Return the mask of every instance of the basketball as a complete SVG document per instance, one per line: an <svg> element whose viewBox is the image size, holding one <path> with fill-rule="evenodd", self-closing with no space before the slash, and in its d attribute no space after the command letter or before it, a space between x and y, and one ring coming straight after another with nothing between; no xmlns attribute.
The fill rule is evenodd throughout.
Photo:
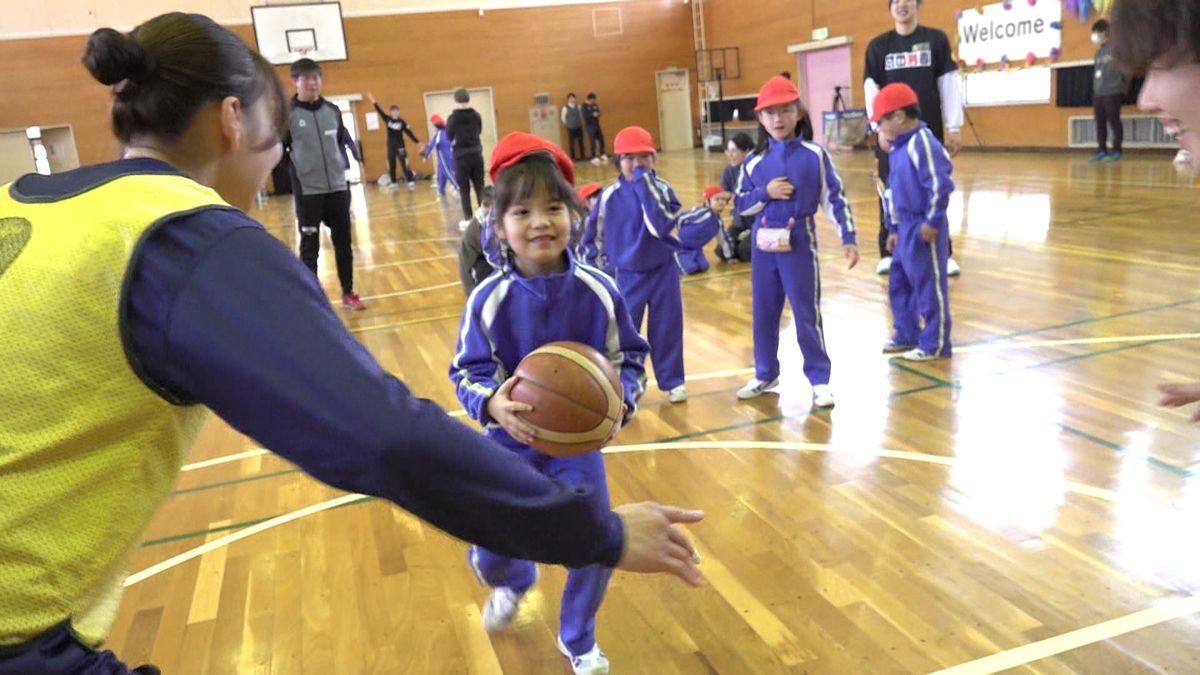
<svg viewBox="0 0 1200 675"><path fill-rule="evenodd" d="M531 446L547 454L563 457L575 456L601 448L611 439L620 423L622 414L623 390L617 373L603 355L589 346L578 342L559 341L546 344L527 355L518 365L514 374L517 380L510 393L510 399L531 405L532 411L520 413L521 417L538 431Z"/></svg>

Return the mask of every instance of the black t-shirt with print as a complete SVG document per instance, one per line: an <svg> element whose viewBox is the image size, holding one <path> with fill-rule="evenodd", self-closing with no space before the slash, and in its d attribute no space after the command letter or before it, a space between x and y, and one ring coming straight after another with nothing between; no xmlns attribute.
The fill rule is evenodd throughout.
<svg viewBox="0 0 1200 675"><path fill-rule="evenodd" d="M950 42L943 31L918 25L912 34L903 37L894 30L879 35L869 43L866 54L865 77L872 79L881 87L898 81L907 84L916 92L921 110L921 118L939 140L943 140L942 103L937 81L942 75L957 70L957 66L953 60Z"/></svg>

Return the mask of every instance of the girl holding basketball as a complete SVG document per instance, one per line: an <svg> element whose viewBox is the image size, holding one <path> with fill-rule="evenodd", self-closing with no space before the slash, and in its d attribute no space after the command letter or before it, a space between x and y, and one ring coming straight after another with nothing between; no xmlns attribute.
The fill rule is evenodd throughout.
<svg viewBox="0 0 1200 675"><path fill-rule="evenodd" d="M605 506L609 501L603 460L598 449L571 457L549 456L529 447L540 432L519 415L534 408L509 398L517 379L511 377L523 357L551 341L581 342L601 352L619 372L627 421L645 388L644 360L649 348L635 330L622 297L611 278L595 268L577 262L569 251L572 216L584 211L573 186L574 172L571 160L559 148L533 135L514 131L495 147L489 174L495 185L494 204L486 223L500 242L502 268L482 282L470 295L462 318L456 355L449 370L459 398L470 416L484 425L488 436L524 459L545 475L575 487L588 489ZM558 646L571 661L575 673L608 673L608 660L595 641L595 618L612 572L610 568L595 565L570 569L562 598ZM536 581L538 571L532 561L509 558L480 547L471 547L468 558L478 577L493 589L481 613L485 629L491 633L506 628L515 618L520 600Z"/></svg>

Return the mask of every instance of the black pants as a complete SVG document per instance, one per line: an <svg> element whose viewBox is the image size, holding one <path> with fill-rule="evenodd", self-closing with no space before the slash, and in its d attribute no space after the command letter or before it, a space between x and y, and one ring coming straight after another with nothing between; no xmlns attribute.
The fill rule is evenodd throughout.
<svg viewBox="0 0 1200 675"><path fill-rule="evenodd" d="M297 217L300 235L300 259L316 275L320 244L319 229L322 222L329 227L334 248L338 274L343 295L353 292L353 253L351 245L350 194L348 190L332 193L298 196L296 200Z"/></svg>
<svg viewBox="0 0 1200 675"><path fill-rule="evenodd" d="M601 155L606 154L606 148L605 139L601 128L597 125L593 126L589 125L587 128L588 137L590 138L590 146L591 158L594 159Z"/></svg>
<svg viewBox="0 0 1200 675"><path fill-rule="evenodd" d="M579 160L584 158L586 153L582 126L575 128L568 128L568 136L569 154L572 160ZM576 143L578 146L578 154L576 151Z"/></svg>
<svg viewBox="0 0 1200 675"><path fill-rule="evenodd" d="M388 157L388 171L390 179L394 184L396 181L396 169L397 161L399 161L405 178L407 182L412 182L415 177L407 161L407 153L406 146L401 142L388 141L387 149Z"/></svg>
<svg viewBox="0 0 1200 675"><path fill-rule="evenodd" d="M880 229L878 239L880 258L891 257L886 245L889 234L884 215L884 206L882 197L878 198L879 210ZM885 187L889 179L890 169L888 153L883 152L876 143L875 152L877 163L877 175ZM952 239L949 243L949 255L953 255Z"/></svg>
<svg viewBox="0 0 1200 675"><path fill-rule="evenodd" d="M459 190L465 220L472 217L473 211L469 188L474 187L477 200L481 202L484 185L484 170L482 153L454 157L456 179Z"/></svg>
<svg viewBox="0 0 1200 675"><path fill-rule="evenodd" d="M27 675L57 675L63 673L86 673L90 675L159 675L159 668L147 665L132 670L120 661L112 652L93 649L82 642L68 620L54 626L27 642L11 646L0 646L0 672Z"/></svg>
<svg viewBox="0 0 1200 675"><path fill-rule="evenodd" d="M1112 127L1113 136L1112 151L1118 153L1122 152L1123 128L1120 116L1121 101L1123 97L1120 93L1111 95L1094 96L1094 115L1096 127L1098 147L1100 152L1107 152L1108 126Z"/></svg>

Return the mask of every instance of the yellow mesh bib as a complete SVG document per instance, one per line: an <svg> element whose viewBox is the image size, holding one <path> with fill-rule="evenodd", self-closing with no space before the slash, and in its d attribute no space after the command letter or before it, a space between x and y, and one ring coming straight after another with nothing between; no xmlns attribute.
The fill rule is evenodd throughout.
<svg viewBox="0 0 1200 675"><path fill-rule="evenodd" d="M136 375L127 358L120 332L119 313L127 268L139 242L152 226L177 214L210 208L229 208L214 191L179 175L134 174L122 176L60 200L33 200L13 193L12 185L0 188L0 447L0 645L21 643L70 616L82 638L95 645L105 636L113 621L129 558L151 516L168 491L206 413L200 406L175 407L156 394Z"/></svg>

